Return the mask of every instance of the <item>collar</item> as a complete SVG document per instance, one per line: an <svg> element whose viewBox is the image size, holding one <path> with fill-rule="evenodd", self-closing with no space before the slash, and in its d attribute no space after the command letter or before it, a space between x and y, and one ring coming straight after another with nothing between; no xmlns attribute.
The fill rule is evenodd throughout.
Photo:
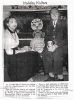
<svg viewBox="0 0 74 100"><path fill-rule="evenodd" d="M14 31L11 31L8 27L9 32L11 33L15 33L16 32L16 28Z"/></svg>
<svg viewBox="0 0 74 100"><path fill-rule="evenodd" d="M55 25L56 24L58 20L56 20L54 21L53 19L53 24L55 21Z"/></svg>

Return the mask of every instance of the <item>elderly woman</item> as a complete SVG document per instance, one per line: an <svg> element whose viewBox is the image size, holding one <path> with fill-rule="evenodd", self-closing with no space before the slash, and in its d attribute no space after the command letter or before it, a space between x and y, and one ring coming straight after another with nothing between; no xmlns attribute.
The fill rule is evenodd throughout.
<svg viewBox="0 0 74 100"><path fill-rule="evenodd" d="M32 51L35 51L39 53L40 55L42 53L45 45L44 40L44 36L42 32L42 31L37 30L33 33L34 37L31 41L30 44L30 46Z"/></svg>

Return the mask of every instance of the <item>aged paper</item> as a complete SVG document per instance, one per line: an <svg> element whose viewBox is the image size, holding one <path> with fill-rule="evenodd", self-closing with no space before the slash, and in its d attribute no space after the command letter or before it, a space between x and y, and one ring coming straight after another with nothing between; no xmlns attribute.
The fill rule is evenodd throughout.
<svg viewBox="0 0 74 100"><path fill-rule="evenodd" d="M73 72L73 49L74 51L73 44L73 20L73 3L69 1L59 0L54 0L50 1L46 0L45 1L35 0L27 1L29 0L15 0L17 1L12 0L4 1L6 0L1 0L0 7L0 13L1 11L0 20L1 24L0 29L1 34L0 39L0 58L1 56L0 63L0 74L1 72L0 79L0 96L3 100L8 99L16 99L16 97L21 99L24 98L29 99L27 98L33 99L31 98L40 99L58 99L73 100L74 88L73 83L74 85ZM68 48L66 60L64 60L65 64L64 66L63 64L63 72L64 80L58 81L57 77L60 75L56 74L58 75L55 74L55 78L54 80L50 79L50 77L46 75L45 74L45 68L47 67L43 67L42 62L44 61L43 65L44 63L45 65L45 56L47 59L46 55L43 55L43 51L46 44L45 43L45 38L47 30L48 24L50 27L49 21L51 21L51 19L49 20L51 14L50 10L53 8L58 8L59 11L61 16L60 19L66 21L67 23L67 38L68 42L67 46ZM12 58L11 52L8 52L6 48L5 46L4 48L4 31L5 33L4 27L4 23L3 23L6 18L10 16L15 16L18 23L17 24L18 26L16 31L19 38L19 41L20 43L18 47L18 50L14 50L17 51L13 57ZM54 31L57 30L57 34L59 29L60 28L55 28L58 26L58 24L53 24L54 28ZM61 27L59 32L62 34L61 31L65 24L62 23L64 22L60 22L63 24L59 24L60 27ZM36 33L39 34L37 33L41 34L42 38L40 39L39 37L38 40L35 36ZM49 49L49 52L53 52L55 47L53 44L53 47ZM8 58L5 58L5 51L7 52ZM58 47L55 43L55 33L54 36L54 44ZM9 63L6 63L9 58ZM60 43L60 36L59 38L59 45ZM62 50L66 52L66 49ZM37 37L40 35L36 35ZM11 42L10 47L12 43L13 42ZM13 38L15 37L10 36ZM54 67L53 71L55 69ZM64 31L66 30L65 28ZM49 44L47 47L48 48ZM58 57L57 55L57 57L56 60ZM55 66L56 62L54 65ZM9 67L11 66L12 68Z"/></svg>

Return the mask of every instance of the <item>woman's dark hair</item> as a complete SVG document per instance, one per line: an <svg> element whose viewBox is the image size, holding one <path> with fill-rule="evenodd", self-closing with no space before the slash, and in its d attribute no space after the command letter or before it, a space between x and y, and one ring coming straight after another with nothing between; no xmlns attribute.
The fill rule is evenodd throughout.
<svg viewBox="0 0 74 100"><path fill-rule="evenodd" d="M11 18L15 18L16 20L15 16L10 16L6 18L5 18L3 22L4 29L7 29L8 28L7 24Z"/></svg>

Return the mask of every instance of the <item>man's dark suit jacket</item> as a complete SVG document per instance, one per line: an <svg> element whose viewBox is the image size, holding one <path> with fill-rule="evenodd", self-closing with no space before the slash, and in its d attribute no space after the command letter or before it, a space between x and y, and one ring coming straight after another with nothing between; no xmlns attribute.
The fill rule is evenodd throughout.
<svg viewBox="0 0 74 100"><path fill-rule="evenodd" d="M54 28L52 20L50 18L49 25L48 23L47 28L45 34L45 43L47 43L47 41L53 41L54 43L54 40L59 47L66 45L67 45L68 41L67 34L67 21L63 19L59 18L57 22L56 27Z"/></svg>

